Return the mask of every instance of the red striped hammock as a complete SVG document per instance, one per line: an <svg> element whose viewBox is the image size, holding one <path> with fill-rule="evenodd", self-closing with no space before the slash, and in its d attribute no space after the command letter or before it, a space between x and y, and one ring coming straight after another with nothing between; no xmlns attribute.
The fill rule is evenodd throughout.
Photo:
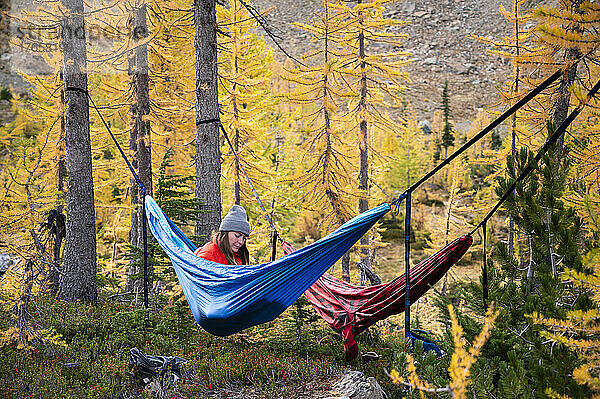
<svg viewBox="0 0 600 399"><path fill-rule="evenodd" d="M355 336L376 322L384 319L391 315L400 313L405 310L405 273L399 276L393 280L385 284L367 287L356 286L334 277L326 273L320 278L303 294L311 302L317 311L332 328L342 334L347 362L353 360L358 355L358 347ZM417 300L448 271L451 266L458 262L471 245L473 240L469 234L457 239L435 254L424 260L410 270L410 299L412 304Z"/></svg>

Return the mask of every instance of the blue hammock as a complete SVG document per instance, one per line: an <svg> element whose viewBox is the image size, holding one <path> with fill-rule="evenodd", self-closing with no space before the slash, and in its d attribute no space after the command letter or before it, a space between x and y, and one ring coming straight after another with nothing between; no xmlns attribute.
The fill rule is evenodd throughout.
<svg viewBox="0 0 600 399"><path fill-rule="evenodd" d="M146 212L150 228L154 236L171 260L188 303L196 321L201 327L210 333L219 336L226 336L256 325L273 320L294 302L360 239L381 217L391 209L390 204L383 204L359 215L346 223L330 234L310 245L272 262L253 265L224 265L199 258L193 254L196 247L164 213L150 196L145 196Z"/></svg>

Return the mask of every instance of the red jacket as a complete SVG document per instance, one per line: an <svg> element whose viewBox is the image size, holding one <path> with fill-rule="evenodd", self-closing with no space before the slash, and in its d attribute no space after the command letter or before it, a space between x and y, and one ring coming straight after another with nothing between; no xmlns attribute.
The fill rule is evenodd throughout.
<svg viewBox="0 0 600 399"><path fill-rule="evenodd" d="M194 254L199 257L207 260L223 264L229 264L225 256L216 244L212 242L208 242L208 243L201 247L197 248ZM234 255L236 260L238 264L242 264L241 259L235 253Z"/></svg>

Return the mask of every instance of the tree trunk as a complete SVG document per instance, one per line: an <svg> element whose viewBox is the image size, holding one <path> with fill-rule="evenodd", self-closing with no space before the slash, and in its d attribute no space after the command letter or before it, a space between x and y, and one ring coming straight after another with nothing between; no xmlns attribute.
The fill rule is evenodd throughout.
<svg viewBox="0 0 600 399"><path fill-rule="evenodd" d="M150 125L147 117L150 113L148 53L147 44L137 47L133 56L131 71L136 101L131 107L133 125L130 134L130 148L134 154L132 163L145 187L148 195L152 195L152 176L151 153ZM147 222L142 208L143 192L132 176L131 181L131 201L132 202L130 244L143 250L143 223ZM143 262L141 258L131 260L128 272L128 279L126 283L126 292L142 293L143 289ZM143 4L134 11L133 38L136 43L143 40L147 37L147 5ZM147 273L151 275L151 269Z"/></svg>
<svg viewBox="0 0 600 399"><path fill-rule="evenodd" d="M66 90L65 99L68 105L65 115L65 140L67 181L66 204L67 211L66 222L66 235L62 276L60 281L59 298L66 300L80 300L92 302L97 301L96 266L96 240L94 199L89 114L89 104L87 95L86 54L86 46L84 20L83 14L84 10L83 0L60 0L66 15L62 24L62 36L64 67L64 82L66 88L73 88L77 90Z"/></svg>
<svg viewBox="0 0 600 399"><path fill-rule="evenodd" d="M560 82L560 83L555 101L553 105L553 121L555 128L558 128L566 119L568 115L571 95L569 89L578 77L578 64L576 64L564 72ZM579 58L581 54L578 48L574 47L565 50L564 61L568 63ZM580 6L583 0L570 0L570 7L568 7L569 11L577 14L581 13ZM557 157L561 157L562 148L564 143L564 133L560 135L557 141L558 148ZM578 27L572 27L566 30L574 30Z"/></svg>
<svg viewBox="0 0 600 399"><path fill-rule="evenodd" d="M65 139L65 119L63 114L60 120L60 129L58 147L57 173L56 177L57 189L57 199L58 205L56 209L51 211L47 220L55 226L52 245L53 256L51 269L48 277L49 283L49 291L52 296L56 296L59 290L60 274L62 269L61 260L61 250L65 235L65 221L63 212L64 190L64 186L66 178ZM61 89L61 112L65 106L65 91ZM60 80L64 83L64 74L61 68L60 75Z"/></svg>
<svg viewBox="0 0 600 399"><path fill-rule="evenodd" d="M555 128L558 128L566 119L568 115L571 95L569 89L576 79L577 75L578 63L567 70L562 76L558 90L556 99L553 106L553 121ZM581 55L577 48L567 49L565 57L567 62L576 59ZM562 149L564 141L564 133L558 138L557 142L559 149Z"/></svg>
<svg viewBox="0 0 600 399"><path fill-rule="evenodd" d="M195 39L194 44L195 48L196 80L196 124L195 159L196 165L195 169L196 179L195 196L201 203L198 218L195 227L195 234L205 242L210 238L211 231L218 229L221 217L220 175L221 171L220 158L218 117L217 54L215 0L194 0Z"/></svg>
<svg viewBox="0 0 600 399"><path fill-rule="evenodd" d="M368 146L369 138L367 120L361 120L360 125L359 147L360 155L359 178L359 198L358 207L359 213L366 212L369 208L369 159ZM361 284L365 284L367 279L373 284L380 284L381 280L377 275L370 267L370 262L369 249L370 241L368 235L371 232L367 232L360 240L361 249L359 266ZM359 43L359 53L361 73L359 109L362 115L366 111L368 94L366 67L365 42L363 30L361 30L358 37ZM362 11L359 11L359 18L361 29L363 24ZM358 0L357 3L361 4L363 0Z"/></svg>
<svg viewBox="0 0 600 399"><path fill-rule="evenodd" d="M519 16L519 0L514 0L513 5L513 10L515 21L514 29L515 41L515 79L513 91L514 94L518 94L520 78L520 68L518 59L520 55L520 39ZM511 136L511 154L514 162L516 154L516 140L517 118L518 111L512 115ZM514 248L515 234L514 221L512 216L509 216L509 226L508 249L509 255L512 259L514 255Z"/></svg>

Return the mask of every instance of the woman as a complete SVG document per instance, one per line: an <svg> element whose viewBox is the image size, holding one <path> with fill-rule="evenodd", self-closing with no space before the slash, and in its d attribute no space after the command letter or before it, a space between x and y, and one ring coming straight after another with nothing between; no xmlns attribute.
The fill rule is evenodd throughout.
<svg viewBox="0 0 600 399"><path fill-rule="evenodd" d="M250 226L244 208L238 205L234 205L223 219L220 225L218 232L213 232L210 242L199 248L195 251L195 255L207 260L223 264L249 264L249 253L246 244L246 240L250 232Z"/></svg>

